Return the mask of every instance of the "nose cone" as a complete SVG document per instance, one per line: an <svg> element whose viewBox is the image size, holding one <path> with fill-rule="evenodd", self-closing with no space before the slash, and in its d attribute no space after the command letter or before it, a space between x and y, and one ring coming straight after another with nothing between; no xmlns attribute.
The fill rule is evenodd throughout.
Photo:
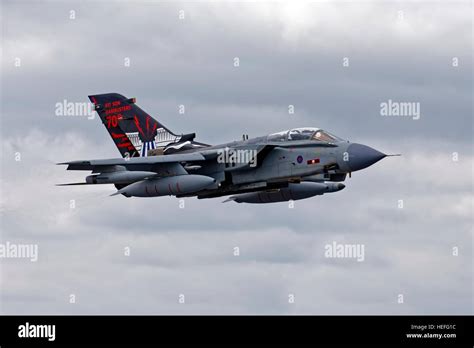
<svg viewBox="0 0 474 348"><path fill-rule="evenodd" d="M387 156L386 155L368 146L360 144L354 143L348 147L347 151L349 155L348 165L352 171L360 170L370 166L375 163Z"/></svg>
<svg viewBox="0 0 474 348"><path fill-rule="evenodd" d="M345 185L341 183L338 183L337 186L337 190L339 191L344 189L345 187Z"/></svg>

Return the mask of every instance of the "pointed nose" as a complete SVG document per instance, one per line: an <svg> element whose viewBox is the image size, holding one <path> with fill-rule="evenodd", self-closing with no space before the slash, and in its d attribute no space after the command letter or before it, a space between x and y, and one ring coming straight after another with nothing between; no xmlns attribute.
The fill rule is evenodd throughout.
<svg viewBox="0 0 474 348"><path fill-rule="evenodd" d="M363 169L368 167L382 159L387 156L386 155L368 146L360 144L354 143L348 147L347 151L349 155L348 165L351 171L355 171Z"/></svg>

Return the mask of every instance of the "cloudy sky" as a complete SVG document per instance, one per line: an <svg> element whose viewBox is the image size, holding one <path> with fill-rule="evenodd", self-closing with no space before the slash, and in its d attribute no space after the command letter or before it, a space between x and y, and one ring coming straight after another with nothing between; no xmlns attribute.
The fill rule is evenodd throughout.
<svg viewBox="0 0 474 348"><path fill-rule="evenodd" d="M473 313L473 230L472 6L470 1L436 2L359 1L353 2L214 2L50 1L46 2L2 1L1 150L1 242L39 245L39 260L0 258L0 313L71 314L448 314ZM241 138L242 133L256 136L300 126L319 126L345 139L366 144L386 153L403 153L402 157L387 158L347 180L345 191L295 202L292 210L287 203L264 205L222 204L223 199L206 200L186 199L182 209L177 198L142 199L108 195L116 191L112 186L84 187L55 187L56 183L82 181L85 173L66 171L55 163L71 160L118 157L117 151L98 118L56 116L56 102L87 102L87 95L114 92L137 98L136 103L176 133L196 132L198 141L214 144ZM420 103L421 118L380 116L380 104L389 100ZM365 260L325 258L326 243L364 244ZM178 114L179 105L185 105L185 114ZM288 114L288 105L294 105L295 114ZM234 247L239 247L240 255L234 256Z"/></svg>

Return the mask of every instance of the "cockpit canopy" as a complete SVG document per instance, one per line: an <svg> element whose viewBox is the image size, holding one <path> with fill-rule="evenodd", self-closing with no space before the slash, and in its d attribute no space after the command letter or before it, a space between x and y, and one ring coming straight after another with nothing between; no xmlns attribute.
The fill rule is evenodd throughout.
<svg viewBox="0 0 474 348"><path fill-rule="evenodd" d="M307 140L320 141L332 143L344 140L323 130L319 128L309 127L304 128L296 128L268 135L267 140L270 141L296 141Z"/></svg>

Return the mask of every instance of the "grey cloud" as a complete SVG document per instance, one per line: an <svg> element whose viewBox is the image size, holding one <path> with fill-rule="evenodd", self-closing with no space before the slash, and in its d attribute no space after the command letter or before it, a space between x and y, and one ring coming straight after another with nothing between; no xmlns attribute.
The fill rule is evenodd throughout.
<svg viewBox="0 0 474 348"><path fill-rule="evenodd" d="M282 124L288 120L287 106L293 103L304 124L330 125L336 132L349 134L354 130L366 137L387 128L404 133L406 137L415 137L420 133L436 139L448 119L457 118L443 136L470 141L470 130L463 124L471 124L471 61L469 18L462 15L462 4L457 4L448 9L404 4L405 23L396 23L399 6L366 4L354 12L360 5L308 5L309 16L297 17L306 10L296 8L296 21L289 22L285 6L276 5L268 7L249 4L199 5L144 4L132 10L127 4L120 4L112 11L109 4L98 5L96 11L86 11L83 5L69 6L50 4L46 19L36 15L37 8L18 5L24 15L7 17L7 63L22 52L33 53L20 45L23 41L49 47L47 59L29 67L29 61L37 59L31 54L24 58L24 69L13 69L9 63L6 70L6 98L16 103L7 104L5 123L10 127L19 113L38 118L44 113L44 128L71 127L91 132L89 124L77 121L59 122L51 115L52 105L61 99L86 100L86 94L115 90L138 97L151 113L163 117L163 122L174 124L178 130L191 129L211 117L205 128L198 129L201 136L207 138L215 132L233 128L231 106L242 108L240 115L243 124L261 134L279 129L268 129L264 122L254 122L257 116L260 120L262 110L281 110L272 117ZM418 122L384 119L379 115L380 103L390 98L396 100L419 101L422 105L422 119ZM175 119L178 104L188 105L189 118ZM23 109L25 98L36 103L35 115ZM68 19L69 8L76 8L77 18L74 22ZM453 56L460 57L460 66L455 69L450 65ZM128 70L123 67L123 57L131 57L132 65ZM178 11L182 7L188 15L184 21L178 20ZM342 68L342 59L345 55L350 58L350 68ZM235 56L241 58L241 66L235 69L232 64ZM17 13L18 9L11 4L6 11Z"/></svg>

